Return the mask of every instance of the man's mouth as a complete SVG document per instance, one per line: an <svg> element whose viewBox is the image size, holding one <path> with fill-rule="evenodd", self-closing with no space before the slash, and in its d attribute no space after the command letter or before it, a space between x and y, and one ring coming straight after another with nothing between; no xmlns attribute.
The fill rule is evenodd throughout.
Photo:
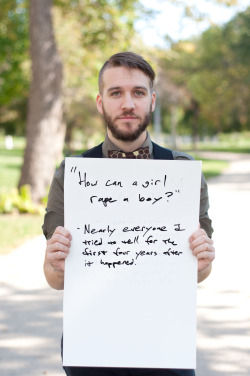
<svg viewBox="0 0 250 376"><path fill-rule="evenodd" d="M139 118L135 115L122 115L118 117L117 118L117 119L126 120L132 120L137 119Z"/></svg>

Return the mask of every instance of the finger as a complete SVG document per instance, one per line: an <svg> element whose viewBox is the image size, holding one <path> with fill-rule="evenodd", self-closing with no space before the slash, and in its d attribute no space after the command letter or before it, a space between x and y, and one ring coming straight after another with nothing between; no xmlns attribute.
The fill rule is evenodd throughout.
<svg viewBox="0 0 250 376"><path fill-rule="evenodd" d="M195 257L196 256L200 253L203 252L214 252L215 250L213 244L214 243L206 242L204 243L203 243L192 249L192 253Z"/></svg>
<svg viewBox="0 0 250 376"><path fill-rule="evenodd" d="M215 253L213 250L212 252L208 251L201 251L203 252L199 252L196 257L197 257L198 260L202 260L201 259L205 260L209 260L209 262L212 262L215 258Z"/></svg>
<svg viewBox="0 0 250 376"><path fill-rule="evenodd" d="M65 261L66 257L67 259L68 254L67 252L57 251L58 252L49 253L47 256L48 261L55 271L64 271Z"/></svg>
<svg viewBox="0 0 250 376"><path fill-rule="evenodd" d="M190 244L191 249L195 249L197 247L203 245L201 244L206 244L213 245L213 240L206 235L202 234L204 235L202 235L195 239L194 238Z"/></svg>
<svg viewBox="0 0 250 376"><path fill-rule="evenodd" d="M48 244L51 245L51 244L60 243L68 247L70 247L71 243L70 239L67 237L65 237L65 236L58 233L54 233L51 239L48 240Z"/></svg>
<svg viewBox="0 0 250 376"><path fill-rule="evenodd" d="M72 239L70 232L64 227L60 226L58 226L55 230L53 235L58 234L59 234L65 237L70 239L71 241Z"/></svg>
<svg viewBox="0 0 250 376"><path fill-rule="evenodd" d="M63 243L64 242L55 242L49 243L48 241L47 248L47 253L63 252L68 254L69 253L69 249L68 245Z"/></svg>
<svg viewBox="0 0 250 376"><path fill-rule="evenodd" d="M67 252L59 251L58 251L54 253L49 256L51 263L57 262L58 261L65 260L67 258L68 254Z"/></svg>
<svg viewBox="0 0 250 376"><path fill-rule="evenodd" d="M197 242L197 245L194 246L193 242L191 246L191 248L193 255L197 255L200 252L205 252L203 251L210 252L214 251L213 241L211 241L208 237L207 241Z"/></svg>
<svg viewBox="0 0 250 376"><path fill-rule="evenodd" d="M205 235L203 236L207 236L207 234L205 230L201 228L199 228L190 236L189 241L191 242L199 237Z"/></svg>

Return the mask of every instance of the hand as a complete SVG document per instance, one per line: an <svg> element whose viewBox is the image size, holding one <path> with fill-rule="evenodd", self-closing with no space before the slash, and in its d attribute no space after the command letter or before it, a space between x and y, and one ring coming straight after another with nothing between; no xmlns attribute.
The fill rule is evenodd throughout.
<svg viewBox="0 0 250 376"><path fill-rule="evenodd" d="M192 250L192 254L197 257L198 261L198 272L202 272L206 270L204 269L209 269L209 273L211 269L211 264L215 257L215 249L213 245L213 240L209 238L207 234L204 229L199 228L199 229L194 232L190 237L189 239L190 245L190 249Z"/></svg>
<svg viewBox="0 0 250 376"><path fill-rule="evenodd" d="M71 236L70 234L64 227L58 226L54 232L53 236L47 241L46 255L47 261L53 268L55 272L62 276L64 275L65 263L65 259L66 259L68 255L72 237Z"/></svg>

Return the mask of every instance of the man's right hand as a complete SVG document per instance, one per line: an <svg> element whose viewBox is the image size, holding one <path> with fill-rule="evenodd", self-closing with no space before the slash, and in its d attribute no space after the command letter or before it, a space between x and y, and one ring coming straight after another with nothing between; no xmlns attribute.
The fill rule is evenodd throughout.
<svg viewBox="0 0 250 376"><path fill-rule="evenodd" d="M46 253L45 257L44 268L44 272L47 280L51 287L58 289L63 289L64 279L65 260L68 256L69 250L71 243L71 235L65 227L58 226L54 232L53 236L47 241Z"/></svg>

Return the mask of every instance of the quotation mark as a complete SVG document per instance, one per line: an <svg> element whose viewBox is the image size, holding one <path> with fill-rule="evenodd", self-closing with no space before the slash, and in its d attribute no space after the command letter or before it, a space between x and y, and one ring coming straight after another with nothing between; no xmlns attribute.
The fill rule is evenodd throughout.
<svg viewBox="0 0 250 376"><path fill-rule="evenodd" d="M71 172L75 173L77 168L78 167L72 167L71 170Z"/></svg>

